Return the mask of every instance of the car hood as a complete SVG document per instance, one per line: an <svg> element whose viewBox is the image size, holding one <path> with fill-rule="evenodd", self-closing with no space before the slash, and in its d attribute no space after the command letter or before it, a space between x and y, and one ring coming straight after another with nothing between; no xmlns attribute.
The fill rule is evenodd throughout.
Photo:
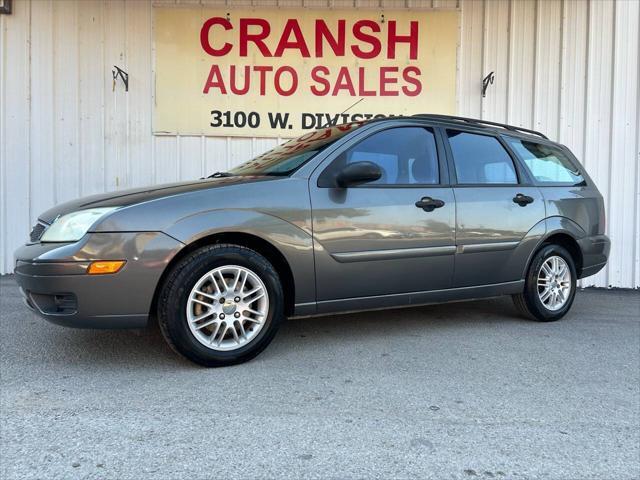
<svg viewBox="0 0 640 480"><path fill-rule="evenodd" d="M142 188L130 189L84 197L63 203L48 210L39 216L39 220L50 223L58 217L74 211L91 208L128 206L167 197L196 191L254 182L275 180L282 177L252 176L235 176L233 177L225 177L201 179L196 181L189 181L166 184Z"/></svg>

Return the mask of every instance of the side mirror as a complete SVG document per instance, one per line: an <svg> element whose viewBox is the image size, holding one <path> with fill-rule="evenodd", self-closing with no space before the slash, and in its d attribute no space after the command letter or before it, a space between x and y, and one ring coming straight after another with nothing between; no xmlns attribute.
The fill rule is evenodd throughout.
<svg viewBox="0 0 640 480"><path fill-rule="evenodd" d="M338 187L345 188L347 187L375 181L381 178L382 172L379 166L369 161L361 161L346 165L336 176L335 180Z"/></svg>

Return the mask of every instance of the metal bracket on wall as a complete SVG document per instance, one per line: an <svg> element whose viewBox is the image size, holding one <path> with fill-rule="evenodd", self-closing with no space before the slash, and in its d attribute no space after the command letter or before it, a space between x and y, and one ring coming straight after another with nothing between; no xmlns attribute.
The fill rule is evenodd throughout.
<svg viewBox="0 0 640 480"><path fill-rule="evenodd" d="M12 0L0 0L0 14L11 14L12 12Z"/></svg>
<svg viewBox="0 0 640 480"><path fill-rule="evenodd" d="M486 97L486 91L489 85L494 83L494 80L495 76L493 71L492 70L482 81L482 98Z"/></svg>
<svg viewBox="0 0 640 480"><path fill-rule="evenodd" d="M119 76L121 78L125 86L125 91L128 92L129 84L129 74L118 67L114 65L114 68L117 70L112 70L113 80L112 92L113 91L115 91L116 80Z"/></svg>

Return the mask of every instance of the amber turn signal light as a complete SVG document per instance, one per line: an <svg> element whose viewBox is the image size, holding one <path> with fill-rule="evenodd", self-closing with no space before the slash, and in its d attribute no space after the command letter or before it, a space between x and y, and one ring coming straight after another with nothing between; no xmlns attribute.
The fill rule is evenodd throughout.
<svg viewBox="0 0 640 480"><path fill-rule="evenodd" d="M88 268L87 273L91 275L109 274L116 273L123 267L126 262L127 261L122 260L118 261L96 261L91 263Z"/></svg>

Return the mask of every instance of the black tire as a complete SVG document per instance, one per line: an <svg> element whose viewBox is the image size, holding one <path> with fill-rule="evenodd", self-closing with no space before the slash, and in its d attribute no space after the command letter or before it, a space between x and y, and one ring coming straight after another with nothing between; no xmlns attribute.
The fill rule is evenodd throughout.
<svg viewBox="0 0 640 480"><path fill-rule="evenodd" d="M282 287L277 273L269 261L258 253L246 247L229 244L216 244L203 247L189 254L178 262L167 275L159 294L157 312L159 326L164 337L173 350L195 363L208 367L228 366L245 362L255 357L269 345L284 319L284 299ZM197 340L188 325L186 308L190 292L198 280L209 271L224 265L237 265L249 269L259 277L266 287L269 299L269 309L263 326L257 335L246 344L236 350L226 351L214 350L205 346Z"/></svg>
<svg viewBox="0 0 640 480"><path fill-rule="evenodd" d="M542 322L549 322L558 320L564 316L570 309L574 300L576 291L576 282L577 278L575 264L573 259L569 252L561 246L554 244L546 244L533 257L526 276L524 292L512 296L515 305L520 314L529 319ZM547 308L541 300L538 294L538 274L544 263L550 256L558 256L565 260L569 268L571 276L570 292L567 301L560 309L554 311Z"/></svg>

